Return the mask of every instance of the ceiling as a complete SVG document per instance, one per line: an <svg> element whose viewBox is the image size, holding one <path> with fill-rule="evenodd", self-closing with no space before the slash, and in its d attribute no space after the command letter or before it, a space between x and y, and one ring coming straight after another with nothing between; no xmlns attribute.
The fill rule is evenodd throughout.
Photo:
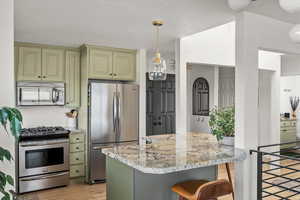
<svg viewBox="0 0 300 200"><path fill-rule="evenodd" d="M162 44L167 45L174 39L183 36L198 32L208 28L214 26L233 20L233 11L229 9L225 0L118 0L19 0L15 0L15 37L17 41L22 41L66 45L77 46L86 43L100 45L106 45L127 48L150 48L154 42L154 28L151 23L153 19L162 19L165 23L161 30Z"/></svg>
<svg viewBox="0 0 300 200"><path fill-rule="evenodd" d="M282 21L294 24L299 24L300 22L300 12L294 13L296 14L291 14L287 12L282 9L281 8L279 4L279 0L257 0L251 4L247 10L251 12L271 17L279 20ZM294 1L298 1L300 0L296 0Z"/></svg>
<svg viewBox="0 0 300 200"><path fill-rule="evenodd" d="M228 6L226 0L181 0L177 1L171 0L25 0L15 0L15 40L19 41L71 46L78 46L85 43L89 44L110 46L139 49L140 48L153 48L154 38L154 29L150 22L155 19L162 19L165 23L161 31L161 41L163 48L168 49L175 38L190 35L215 26L234 20L234 13ZM249 9L250 11L270 16L282 20L294 23L298 23L300 19L300 15L290 15L280 10L277 0L257 0Z"/></svg>

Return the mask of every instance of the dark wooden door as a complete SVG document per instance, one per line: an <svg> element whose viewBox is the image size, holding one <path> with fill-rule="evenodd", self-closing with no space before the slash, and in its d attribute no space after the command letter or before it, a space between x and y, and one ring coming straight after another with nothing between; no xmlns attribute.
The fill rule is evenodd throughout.
<svg viewBox="0 0 300 200"><path fill-rule="evenodd" d="M166 81L150 81L147 74L146 82L147 94L146 102L147 108L146 113L147 117L146 128L147 132L147 136L151 135L155 135L175 133L175 74L168 74Z"/></svg>

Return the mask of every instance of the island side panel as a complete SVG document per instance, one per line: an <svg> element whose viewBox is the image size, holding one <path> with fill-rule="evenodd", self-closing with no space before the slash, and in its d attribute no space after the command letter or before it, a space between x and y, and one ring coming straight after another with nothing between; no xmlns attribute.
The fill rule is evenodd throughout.
<svg viewBox="0 0 300 200"><path fill-rule="evenodd" d="M107 184L106 188L107 194L107 200L134 200L134 169L127 166L118 161L106 156L106 180Z"/></svg>
<svg viewBox="0 0 300 200"><path fill-rule="evenodd" d="M166 174L157 175L153 174L146 174L141 172L137 170L134 170L135 175L134 176L134 200L178 200L178 196L172 192L171 188L174 184L185 181L190 180L200 179L205 180L216 180L218 172L217 171L217 166L213 166L211 167L207 167L189 170L178 172Z"/></svg>

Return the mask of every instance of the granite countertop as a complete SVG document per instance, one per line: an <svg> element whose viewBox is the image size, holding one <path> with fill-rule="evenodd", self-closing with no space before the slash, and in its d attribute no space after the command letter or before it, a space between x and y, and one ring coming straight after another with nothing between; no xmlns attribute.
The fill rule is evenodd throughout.
<svg viewBox="0 0 300 200"><path fill-rule="evenodd" d="M107 148L102 150L104 154L144 173L155 174L164 174L181 171L198 168L212 166L220 164L244 160L247 155L245 151L231 146L219 145L214 136L202 133L187 133L183 134L177 134L154 136L146 138L151 141L151 144L146 144L146 140L141 145L117 145L111 148Z"/></svg>

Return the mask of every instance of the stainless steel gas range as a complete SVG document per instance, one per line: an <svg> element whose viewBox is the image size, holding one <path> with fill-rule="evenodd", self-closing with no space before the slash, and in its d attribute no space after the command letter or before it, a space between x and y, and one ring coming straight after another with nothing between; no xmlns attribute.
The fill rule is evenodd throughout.
<svg viewBox="0 0 300 200"><path fill-rule="evenodd" d="M39 128L23 129L21 130L20 139L18 147L18 189L19 193L24 193L39 190L68 185L69 183L69 131L61 127L37 127Z"/></svg>

